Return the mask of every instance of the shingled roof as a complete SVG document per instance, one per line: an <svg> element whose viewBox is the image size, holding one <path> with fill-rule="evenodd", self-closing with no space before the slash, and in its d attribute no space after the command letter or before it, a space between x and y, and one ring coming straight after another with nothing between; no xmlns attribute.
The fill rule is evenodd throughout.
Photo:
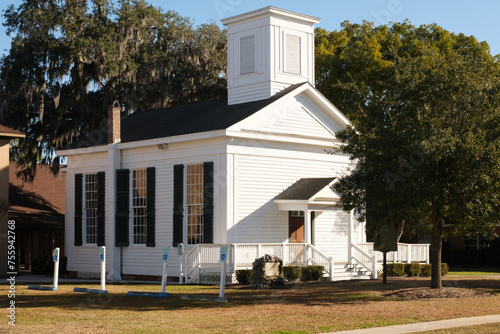
<svg viewBox="0 0 500 334"><path fill-rule="evenodd" d="M225 129L241 121L288 94L297 88L308 83L301 83L290 86L268 99L239 104L228 105L227 98L198 103L133 113L121 120L121 142L130 142L160 138ZM107 127L93 132L88 136L63 149L76 149L108 144Z"/></svg>
<svg viewBox="0 0 500 334"><path fill-rule="evenodd" d="M39 229L43 228L47 229L62 230L64 225L65 205L65 176L62 172L55 176L51 171L49 165L38 165L36 176L32 182L25 182L16 176L20 169L16 162L9 162L9 200L10 204L9 213L9 219L16 220L16 226L22 229L32 228Z"/></svg>
<svg viewBox="0 0 500 334"><path fill-rule="evenodd" d="M332 182L336 178L332 177L326 178L304 178L300 179L274 198L280 200L309 200L320 191Z"/></svg>
<svg viewBox="0 0 500 334"><path fill-rule="evenodd" d="M18 131L5 126L0 124L0 138L7 138L11 139L12 138L24 138L25 136L24 134Z"/></svg>

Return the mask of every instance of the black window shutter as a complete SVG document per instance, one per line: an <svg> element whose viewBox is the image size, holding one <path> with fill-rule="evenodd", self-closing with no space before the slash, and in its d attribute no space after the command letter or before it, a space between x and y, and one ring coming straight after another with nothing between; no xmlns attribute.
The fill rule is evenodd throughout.
<svg viewBox="0 0 500 334"><path fill-rule="evenodd" d="M213 180L214 168L214 162L205 162L203 165L203 205L203 243L213 243L213 213L214 203L213 205L214 197L213 195L214 191L214 184Z"/></svg>
<svg viewBox="0 0 500 334"><path fill-rule="evenodd" d="M173 193L174 197L173 206L173 246L177 247L178 244L183 242L183 210L184 202L183 204L184 192L183 186L184 182L184 165L174 165L174 186Z"/></svg>
<svg viewBox="0 0 500 334"><path fill-rule="evenodd" d="M83 244L82 226L83 220L83 190L82 192L83 174L75 174L75 183L74 187L75 191L74 200L75 200L74 207L74 246L82 246Z"/></svg>
<svg viewBox="0 0 500 334"><path fill-rule="evenodd" d="M130 171L127 169L120 169L116 171L116 202L115 225L115 247L125 247L129 246L129 184L130 176L129 178Z"/></svg>
<svg viewBox="0 0 500 334"><path fill-rule="evenodd" d="M155 187L156 183L155 176L155 167L148 167L147 170L147 210L146 208L147 213L146 246L149 247L155 247Z"/></svg>
<svg viewBox="0 0 500 334"><path fill-rule="evenodd" d="M105 172L97 172L98 184L98 193L97 214L97 246L105 246Z"/></svg>

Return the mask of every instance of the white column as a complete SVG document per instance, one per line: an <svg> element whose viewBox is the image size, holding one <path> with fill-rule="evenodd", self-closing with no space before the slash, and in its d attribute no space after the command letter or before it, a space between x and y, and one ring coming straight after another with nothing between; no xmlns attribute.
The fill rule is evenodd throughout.
<svg viewBox="0 0 500 334"><path fill-rule="evenodd" d="M305 243L310 244L311 244L311 211L309 210L305 210L304 213L304 231Z"/></svg>
<svg viewBox="0 0 500 334"><path fill-rule="evenodd" d="M116 144L108 144L108 168L106 174L106 193L105 197L106 201L106 208L105 227L107 252L108 274L107 273L108 279L115 280L121 280L121 247L115 247L115 225L116 191L116 170L121 168L121 161L120 152Z"/></svg>
<svg viewBox="0 0 500 334"><path fill-rule="evenodd" d="M305 241L306 245L310 245L312 240L311 239L311 211L309 210L305 210L304 213L304 233ZM308 265L312 264L310 260L311 260L311 252L310 247L306 246L305 253L306 259L306 263L304 264Z"/></svg>
<svg viewBox="0 0 500 334"><path fill-rule="evenodd" d="M351 265L352 263L352 250L353 232L353 219L354 221L353 215L353 211L350 211L348 215L348 264Z"/></svg>

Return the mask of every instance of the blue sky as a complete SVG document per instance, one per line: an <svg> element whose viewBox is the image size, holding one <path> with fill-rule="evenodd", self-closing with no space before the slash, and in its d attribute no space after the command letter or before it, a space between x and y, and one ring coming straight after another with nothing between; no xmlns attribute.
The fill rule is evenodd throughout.
<svg viewBox="0 0 500 334"><path fill-rule="evenodd" d="M363 20L373 22L377 25L384 24L390 21L398 22L408 19L415 25L435 23L452 32L473 35L480 41L486 41L490 46L492 55L500 54L500 34L496 23L500 12L500 1L494 0L355 0L348 1L328 0L264 0L183 0L149 0L148 2L165 10L174 10L183 16L190 17L197 24L214 21L220 25L220 19L271 5L277 7L322 18L318 26L329 31L340 29L340 23L346 20L355 23L359 23ZM10 40L6 35L3 25L0 29L0 52L5 53L10 46ZM9 4L19 5L21 1L15 0L8 2L1 2L0 9L5 10Z"/></svg>

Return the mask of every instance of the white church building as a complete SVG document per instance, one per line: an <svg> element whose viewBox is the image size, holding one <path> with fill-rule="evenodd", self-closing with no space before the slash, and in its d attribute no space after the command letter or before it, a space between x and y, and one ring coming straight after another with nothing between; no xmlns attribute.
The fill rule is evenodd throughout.
<svg viewBox="0 0 500 334"><path fill-rule="evenodd" d="M99 276L98 246L106 246L106 277L116 280L162 276L162 248L172 246L167 275L173 279L183 277L184 282L216 282L220 245L228 245L229 271L250 267L255 258L271 253L283 259L285 265L319 264L325 266L325 277L340 279L356 277L376 277L376 260L365 238L364 224L337 206L338 198L332 187L336 178L354 165L348 156L334 151L340 144L334 134L349 125L349 120L314 87L314 26L320 19L272 7L268 7L221 20L228 30L228 98L131 114L121 120L119 103L109 108L108 129L103 129L57 153L67 157L66 206L66 230L67 270L83 277ZM413 249L405 254L415 260L425 252ZM175 247L183 243L184 255L178 255Z"/></svg>

